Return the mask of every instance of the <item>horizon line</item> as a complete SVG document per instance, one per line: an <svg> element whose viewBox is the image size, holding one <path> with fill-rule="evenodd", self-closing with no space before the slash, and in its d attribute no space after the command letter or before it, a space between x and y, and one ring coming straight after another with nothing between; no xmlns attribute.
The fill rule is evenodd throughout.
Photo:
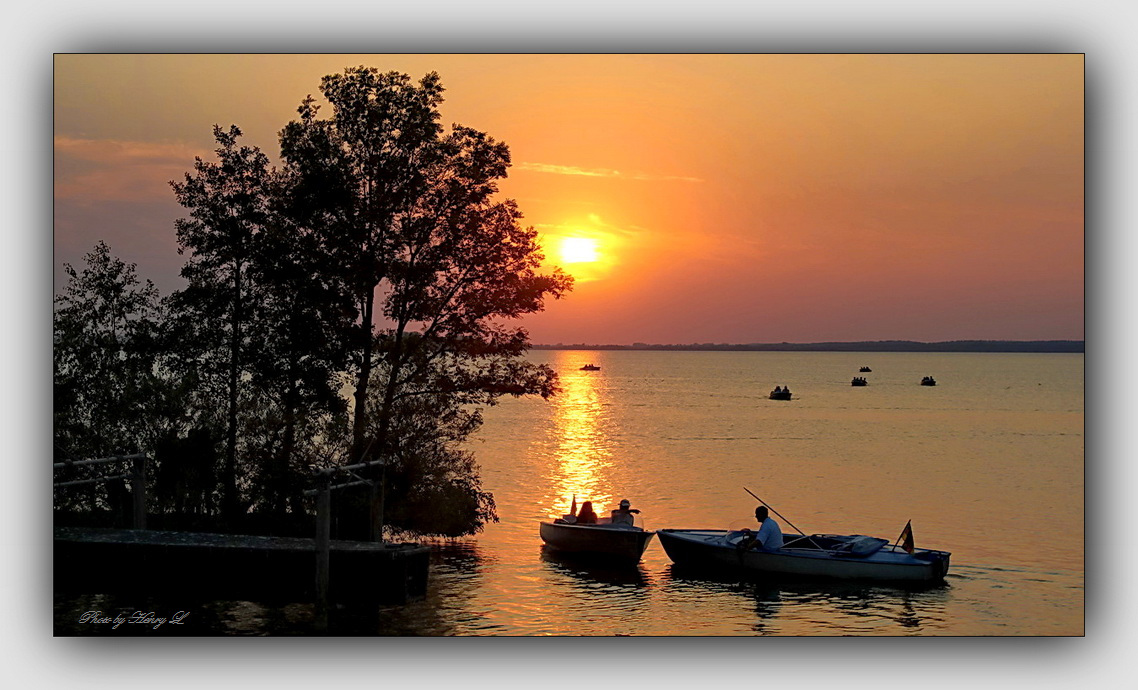
<svg viewBox="0 0 1138 690"><path fill-rule="evenodd" d="M979 339L966 339L935 341L894 340L837 341L741 343L712 342L692 343L653 343L635 342L631 344L565 343L544 343L531 345L529 349L617 349L640 350L663 349L712 350L852 350L858 347L902 351L910 350L926 351L936 348L961 351L1055 352L1085 352L1085 339L1013 340Z"/></svg>

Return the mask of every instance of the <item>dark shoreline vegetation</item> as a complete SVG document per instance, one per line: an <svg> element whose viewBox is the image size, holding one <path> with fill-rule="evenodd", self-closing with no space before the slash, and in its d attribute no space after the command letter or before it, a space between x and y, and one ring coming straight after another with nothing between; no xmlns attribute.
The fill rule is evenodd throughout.
<svg viewBox="0 0 1138 690"><path fill-rule="evenodd" d="M737 344L715 343L679 344L657 344L635 343L631 345L565 344L550 344L531 345L531 350L585 350L704 351L806 351L829 352L924 352L947 353L956 352L1019 353L1085 353L1085 341L1063 340L1029 341L973 340L928 342L890 340L884 341L822 342L810 343L759 343Z"/></svg>
<svg viewBox="0 0 1138 690"><path fill-rule="evenodd" d="M304 495L318 469L362 465L348 479L372 483L334 492L333 537L364 540L403 535L453 537L477 533L497 517L494 498L482 489L479 466L463 443L482 423L481 411L504 395L549 397L556 391L556 373L522 358L531 343L519 320L571 289L573 280L561 272L538 273L542 258L536 235L512 200L494 198L511 162L508 146L473 128L439 124L443 87L435 72L420 79L360 66L321 79L322 106L310 95L279 133L280 168L256 147L242 145L240 128L213 126L216 161L187 161L192 170L170 185L186 216L174 221L185 287L165 297L100 240L78 268L65 264L68 283L53 304L53 440L56 471L55 524L122 523L133 497L123 477L97 484L98 467L74 461L132 454L148 455L145 510L148 526L311 537L314 500Z"/></svg>

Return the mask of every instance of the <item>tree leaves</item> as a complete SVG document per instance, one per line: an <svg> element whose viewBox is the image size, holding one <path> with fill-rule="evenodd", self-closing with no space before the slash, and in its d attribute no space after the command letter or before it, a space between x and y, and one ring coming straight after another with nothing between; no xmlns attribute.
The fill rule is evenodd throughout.
<svg viewBox="0 0 1138 690"><path fill-rule="evenodd" d="M505 395L553 395L557 389L555 372L524 360L529 335L516 321L571 290L572 280L559 271L541 275L538 239L513 201L494 198L510 166L510 148L483 132L457 124L447 131L439 124L443 87L435 72L413 81L408 75L360 66L324 77L319 87L331 110L325 120L314 97L306 97L280 135L282 168L274 169L259 148L242 145L239 127L214 127L216 161L194 159L193 170L170 186L188 215L174 223L187 286L160 304L156 290L99 244L81 274L68 266L67 292L55 300L56 439L110 453L160 447L163 500L180 510L197 501L208 514L219 492L231 518L250 508L273 513L303 510L301 494L308 471L314 464L359 462L367 451L388 459L390 522L399 530L452 536L476 532L495 517L493 497L482 489L473 455L461 445L481 425L481 409ZM346 374L354 380L353 406L340 395ZM225 443L221 471L217 473L218 443ZM352 414L350 442L344 425Z"/></svg>

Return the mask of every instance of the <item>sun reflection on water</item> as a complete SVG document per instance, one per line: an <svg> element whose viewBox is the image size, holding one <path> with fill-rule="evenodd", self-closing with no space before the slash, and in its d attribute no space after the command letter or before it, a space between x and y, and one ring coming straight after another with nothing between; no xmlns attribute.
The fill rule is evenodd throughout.
<svg viewBox="0 0 1138 690"><path fill-rule="evenodd" d="M607 395L602 371L581 371L580 367L591 362L580 360L582 353L566 353L560 363L562 392L553 398L555 407L553 428L556 444L551 480L552 492L548 498L548 509L551 515L568 514L574 495L579 508L584 501L592 501L594 512L603 516L613 501L607 485L607 476L612 460L611 440L608 433Z"/></svg>

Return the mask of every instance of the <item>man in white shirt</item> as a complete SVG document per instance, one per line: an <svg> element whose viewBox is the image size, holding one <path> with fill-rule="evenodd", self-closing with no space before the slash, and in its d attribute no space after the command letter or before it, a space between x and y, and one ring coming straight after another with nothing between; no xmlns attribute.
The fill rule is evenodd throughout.
<svg viewBox="0 0 1138 690"><path fill-rule="evenodd" d="M783 536L780 528L775 520L769 517L767 506L760 506L755 509L755 517L760 526L758 532L745 548L760 547L764 550L777 550L783 546Z"/></svg>
<svg viewBox="0 0 1138 690"><path fill-rule="evenodd" d="M631 509L629 499L622 499L617 510L611 510L611 524L621 524L634 526L634 518L633 513L640 513L639 509Z"/></svg>

